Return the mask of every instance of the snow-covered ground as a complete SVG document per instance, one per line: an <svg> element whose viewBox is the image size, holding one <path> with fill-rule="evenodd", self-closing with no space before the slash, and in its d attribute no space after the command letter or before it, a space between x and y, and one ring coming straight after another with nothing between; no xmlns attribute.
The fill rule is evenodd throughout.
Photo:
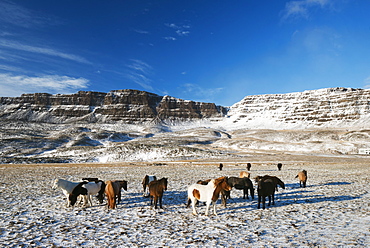
<svg viewBox="0 0 370 248"><path fill-rule="evenodd" d="M218 216L204 216L205 206L198 207L200 216L193 216L190 208L185 208L187 187L199 179L216 178L220 176L238 176L239 172L245 169L245 164L224 162L224 171L219 171L217 166L221 161L210 163L169 163L159 166L151 166L143 164L77 164L0 165L0 245L6 247L202 247L370 247L370 184L368 163L337 159L335 162L296 161L252 162L251 177L268 174L277 176L285 182L287 189L280 189L276 194L276 205L263 210L257 209L257 200L243 200L241 191L233 190L227 208L223 208L218 201L217 208ZM128 181L128 192L123 193L123 202L118 205L118 209L107 211L105 204L99 205L96 200L93 207L69 209L65 207L65 199L61 191L51 189L53 179L62 178L78 182L82 177L98 177L104 180L123 179ZM154 174L158 177L169 177L169 185L164 197L164 210L154 210L149 205L149 199L142 197L141 181L145 174ZM308 186L301 189L295 176L302 168L308 171ZM283 162L283 169L279 172L276 167L277 162Z"/></svg>

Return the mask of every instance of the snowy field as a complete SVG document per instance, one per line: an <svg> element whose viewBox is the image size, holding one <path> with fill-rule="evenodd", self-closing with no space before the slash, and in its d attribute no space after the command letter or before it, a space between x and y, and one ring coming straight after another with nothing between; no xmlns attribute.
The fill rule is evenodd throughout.
<svg viewBox="0 0 370 248"><path fill-rule="evenodd" d="M286 190L280 188L276 195L276 204L264 210L257 209L257 197L253 200L243 200L241 191L233 190L227 208L223 208L219 201L217 205L218 216L204 216L205 208L202 204L198 209L200 216L193 216L190 208L185 208L187 187L199 179L216 178L222 176L238 176L239 172L245 169L245 164L225 163L223 171L219 171L217 167L218 163L169 163L159 166L151 166L143 164L106 164L0 165L0 243L2 247L222 247L370 247L370 180L368 163L344 162L339 159L333 163L295 162L283 162L283 170L277 171L276 163L252 162L251 177L268 174L277 176L285 182ZM51 189L53 179L60 178L78 182L82 177L98 177L104 180L123 179L128 181L128 191L123 193L123 200L116 210L107 210L106 206L95 201L93 207L71 209L65 207L65 198L61 191ZM155 174L158 178L169 177L169 185L164 197L164 210L154 210L149 205L149 199L142 197L141 181L145 174ZM308 170L307 188L300 188L296 175L302 169Z"/></svg>

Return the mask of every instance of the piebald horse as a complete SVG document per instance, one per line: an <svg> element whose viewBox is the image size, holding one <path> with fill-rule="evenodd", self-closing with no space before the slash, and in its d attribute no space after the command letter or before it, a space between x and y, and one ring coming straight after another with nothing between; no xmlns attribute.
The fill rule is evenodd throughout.
<svg viewBox="0 0 370 248"><path fill-rule="evenodd" d="M216 201L218 200L220 193L222 189L229 191L231 190L231 186L227 183L227 177L221 177L219 178L210 180L208 184L204 185L196 183L188 187L188 200L187 207L192 203L193 214L197 216L197 212L195 206L198 201L206 202L206 208L205 215L208 216L210 206L213 202L213 211L214 215L217 215L216 210Z"/></svg>
<svg viewBox="0 0 370 248"><path fill-rule="evenodd" d="M92 207L93 206L91 197L94 195L98 194L98 198L100 203L104 202L103 201L104 196L105 184L103 181L100 180L96 182L83 182L79 184L74 188L72 193L69 195L69 199L71 203L72 207L74 205L77 200L78 195L83 195L84 201L84 206L87 206L88 201Z"/></svg>

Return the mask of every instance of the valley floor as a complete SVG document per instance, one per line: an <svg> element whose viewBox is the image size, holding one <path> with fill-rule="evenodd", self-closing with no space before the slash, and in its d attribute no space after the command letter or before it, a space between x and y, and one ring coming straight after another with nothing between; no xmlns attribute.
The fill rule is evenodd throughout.
<svg viewBox="0 0 370 248"><path fill-rule="evenodd" d="M357 159L333 157L326 158L320 157L296 157L284 160L282 170L278 171L273 157L259 158L255 161L171 162L158 163L154 165L149 163L75 164L0 165L0 244L8 247L196 247L370 247L370 194L369 161L366 157ZM238 176L240 171L245 170L246 162L252 162L251 177L268 174L277 176L285 182L287 189L280 189L276 194L276 204L264 210L257 208L257 197L253 200L243 200L241 191L233 189L226 209L218 201L217 208L218 216L204 216L205 206L198 206L199 216L192 215L191 209L185 207L187 187L200 179L216 178L222 176ZM65 199L60 189L51 190L52 183L55 178L61 178L73 181L79 181L84 177L98 177L103 180L123 179L128 181L128 191L123 193L123 201L119 204L117 209L108 211L105 204L99 204L96 200L93 207L69 209L65 207ZM142 197L141 179L147 174L155 174L158 178L168 177L169 185L164 197L164 209L156 210L149 206L149 199ZM307 188L300 188L298 181L295 177L303 169L308 171ZM222 162L225 168L220 171L217 166Z"/></svg>

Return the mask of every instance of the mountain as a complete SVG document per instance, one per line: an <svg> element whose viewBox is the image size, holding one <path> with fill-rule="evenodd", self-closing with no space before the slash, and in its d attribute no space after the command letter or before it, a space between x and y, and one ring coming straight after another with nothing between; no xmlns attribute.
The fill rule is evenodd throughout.
<svg viewBox="0 0 370 248"><path fill-rule="evenodd" d="M30 121L44 123L75 123L79 122L92 123L140 123L154 121L168 120L183 121L187 120L207 118L216 116L220 117L226 114L226 109L213 103L205 103L183 100L168 96L160 96L147 92L135 90L118 90L107 93L81 91L75 94L67 95L53 95L45 93L25 94L19 97L0 97L0 118L7 120Z"/></svg>
<svg viewBox="0 0 370 248"><path fill-rule="evenodd" d="M0 163L82 162L156 161L207 159L222 160L229 159L246 161L257 156L287 154L322 154L338 156L357 156L360 149L370 149L370 89L330 88L293 93L247 96L239 102L229 107L218 106L213 103L194 102L137 90L118 90L107 93L81 91L75 94L65 95L52 95L43 93L25 94L19 97L0 97Z"/></svg>
<svg viewBox="0 0 370 248"><path fill-rule="evenodd" d="M287 129L291 128L324 127L330 128L347 127L368 127L370 119L370 89L363 89L343 88L339 87L337 88L330 88L293 93L283 94L272 94L247 96L241 101L231 106L228 115L232 123L236 126L242 125L251 128L260 128Z"/></svg>

